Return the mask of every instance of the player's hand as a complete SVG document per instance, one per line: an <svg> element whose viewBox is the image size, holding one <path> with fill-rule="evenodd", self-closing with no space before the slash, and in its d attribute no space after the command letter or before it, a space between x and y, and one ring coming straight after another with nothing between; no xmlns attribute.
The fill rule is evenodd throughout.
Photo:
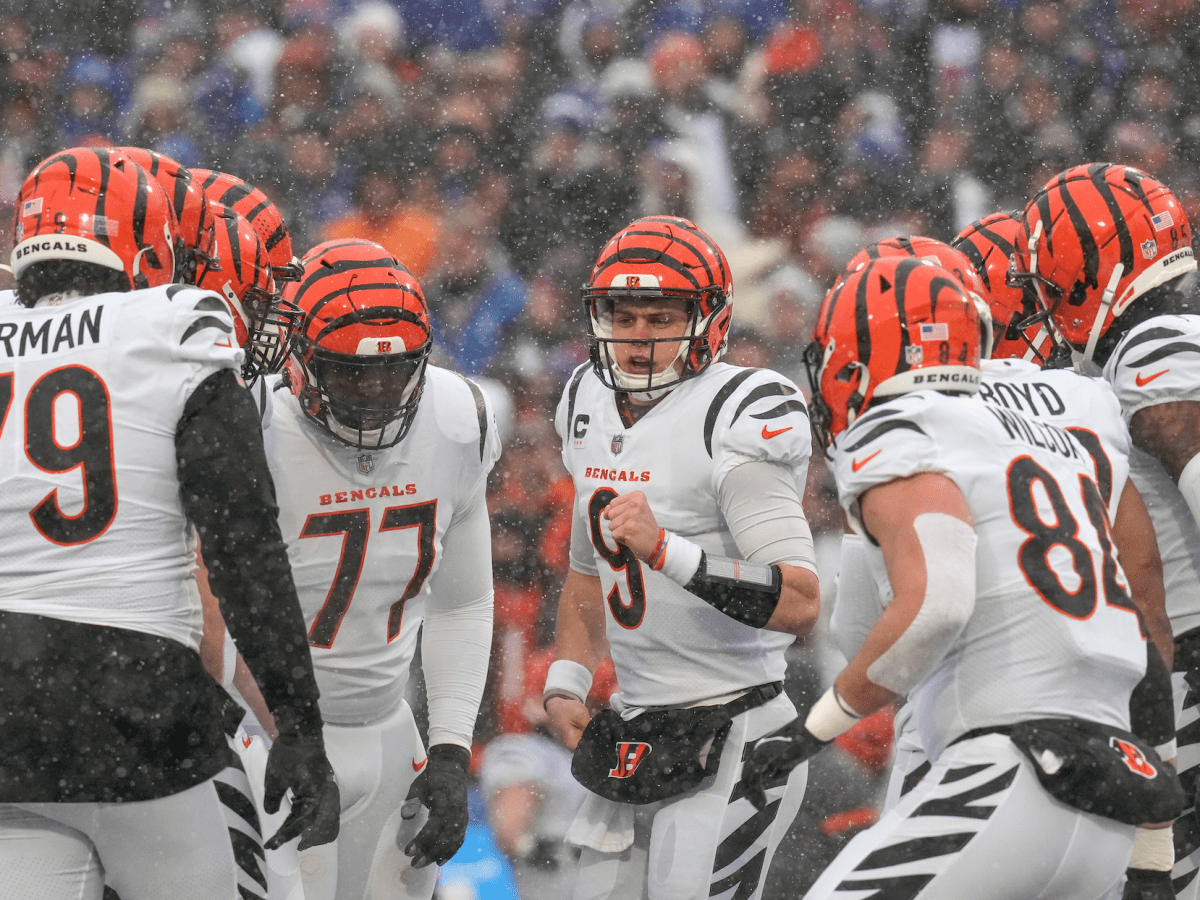
<svg viewBox="0 0 1200 900"><path fill-rule="evenodd" d="M626 546L642 561L647 561L658 545L660 528L643 492L635 491L627 494L617 495L603 510L604 517L608 519L614 539Z"/></svg>
<svg viewBox="0 0 1200 900"><path fill-rule="evenodd" d="M817 753L827 745L809 732L800 717L782 728L760 739L755 745L744 765L742 779L747 789L747 797L757 809L762 810L767 805L766 790L785 783L794 768Z"/></svg>
<svg viewBox="0 0 1200 900"><path fill-rule="evenodd" d="M575 699L561 696L553 696L546 700L545 707L550 719L550 727L563 745L569 750L573 752L578 744L591 718L590 714L585 704Z"/></svg>
<svg viewBox="0 0 1200 900"><path fill-rule="evenodd" d="M302 834L299 849L330 843L338 836L340 821L340 795L335 775L326 755L322 739L318 736L303 736L291 732L281 733L271 746L265 771L263 805L266 812L272 814L278 812L283 796L289 788L292 793L291 812L275 834L263 844L265 849L273 850Z"/></svg>
<svg viewBox="0 0 1200 900"><path fill-rule="evenodd" d="M1127 877L1122 896L1122 900L1174 900L1175 894L1171 880L1171 873L1167 871L1155 871L1129 868L1125 871Z"/></svg>
<svg viewBox="0 0 1200 900"><path fill-rule="evenodd" d="M429 817L423 828L403 849L404 854L413 858L412 868L421 868L433 863L444 865L460 848L465 838L468 822L467 791L470 754L466 748L451 744L438 744L429 748L427 765L413 782L401 812L402 819L410 820L417 816L422 806L429 810Z"/></svg>

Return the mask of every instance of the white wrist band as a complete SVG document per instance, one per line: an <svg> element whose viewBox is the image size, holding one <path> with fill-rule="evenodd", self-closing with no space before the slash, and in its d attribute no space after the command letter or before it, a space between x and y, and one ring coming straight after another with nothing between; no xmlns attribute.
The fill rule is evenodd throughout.
<svg viewBox="0 0 1200 900"><path fill-rule="evenodd" d="M1138 828L1135 833L1135 841L1131 858L1128 868L1152 871L1172 871L1174 860L1173 828L1169 826L1161 829Z"/></svg>
<svg viewBox="0 0 1200 900"><path fill-rule="evenodd" d="M702 553L700 546L672 532L667 531L665 546L662 551L663 561L659 570L665 575L682 586L686 586L699 569Z"/></svg>
<svg viewBox="0 0 1200 900"><path fill-rule="evenodd" d="M862 718L838 695L835 688L831 687L812 707L805 721L805 728L815 737L823 742L829 742L852 727Z"/></svg>
<svg viewBox="0 0 1200 900"><path fill-rule="evenodd" d="M584 703L591 689L593 676L586 666L572 660L558 659L553 662L549 668L543 692L543 704L552 692L567 693L577 698Z"/></svg>

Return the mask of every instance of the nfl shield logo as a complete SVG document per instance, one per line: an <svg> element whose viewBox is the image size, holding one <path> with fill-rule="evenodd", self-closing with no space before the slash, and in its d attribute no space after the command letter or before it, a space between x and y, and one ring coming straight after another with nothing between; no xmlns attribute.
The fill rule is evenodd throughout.
<svg viewBox="0 0 1200 900"><path fill-rule="evenodd" d="M1144 257L1148 260L1154 259L1157 254L1157 242L1153 239L1149 239L1140 245Z"/></svg>
<svg viewBox="0 0 1200 900"><path fill-rule="evenodd" d="M914 344L910 344L905 347L905 357L907 364L911 366L919 364L923 362L923 349L920 345Z"/></svg>
<svg viewBox="0 0 1200 900"><path fill-rule="evenodd" d="M611 437L610 449L613 455L618 455L622 452L624 439L624 434L619 434Z"/></svg>
<svg viewBox="0 0 1200 900"><path fill-rule="evenodd" d="M373 470L373 455L364 453L357 456L357 467L360 473L365 475L370 474Z"/></svg>

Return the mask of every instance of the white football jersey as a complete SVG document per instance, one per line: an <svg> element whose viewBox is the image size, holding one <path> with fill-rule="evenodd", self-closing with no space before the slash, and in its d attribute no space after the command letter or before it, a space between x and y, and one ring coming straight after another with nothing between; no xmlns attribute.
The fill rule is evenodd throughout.
<svg viewBox="0 0 1200 900"><path fill-rule="evenodd" d="M957 484L969 506L977 532L975 608L965 630L936 669L910 696L924 745L934 759L948 743L969 730L1041 717L1078 716L1128 729L1130 693L1145 671L1146 648L1121 569L1112 550L1104 503L1095 484L1093 459L1066 429L980 400L919 390L871 408L838 438L832 455L840 499L857 531L862 531L857 500L871 487L923 472L943 473Z"/></svg>
<svg viewBox="0 0 1200 900"><path fill-rule="evenodd" d="M454 579L453 590L472 592L470 600L490 596L492 588L489 546L472 547L459 558L444 560L443 546L448 530L484 501L486 478L501 452L491 407L477 386L453 372L428 365L422 397L407 436L396 446L373 451L351 448L307 419L292 393L282 388L272 391L272 416L263 437L280 504L280 523L304 615L325 719L338 724L368 724L391 712L402 699L427 601L438 596L439 581Z"/></svg>
<svg viewBox="0 0 1200 900"><path fill-rule="evenodd" d="M200 599L195 580L195 540L181 506L174 437L186 402L198 385L221 368L239 369L242 359L228 309L217 295L191 287L173 285L125 293L103 294L30 309L11 305L0 309L0 531L5 552L0 560L0 609L138 631L169 638L197 650L202 627Z"/></svg>
<svg viewBox="0 0 1200 900"><path fill-rule="evenodd" d="M1114 514L1129 474L1131 441L1115 395L1104 379L1082 376L1069 369L1044 369L1030 362L1016 359L985 360L981 368L980 400L1067 428L1093 458L1095 482L1108 503L1110 520ZM844 563L840 567L835 606L829 625L836 643L849 660L855 656L892 595L881 553L855 534L843 538Z"/></svg>
<svg viewBox="0 0 1200 900"><path fill-rule="evenodd" d="M631 706L675 705L697 702L784 678L784 651L795 639L790 635L753 628L732 620L661 573L652 570L614 540L601 511L615 495L642 490L660 526L685 537L709 553L742 559L749 555L737 547L721 513L718 499L724 479L733 468L747 461L769 461L792 470L799 498L803 496L811 445L806 406L794 383L772 371L741 368L719 363L678 385L630 428L622 424L614 392L603 385L587 365L577 370L564 392L556 413L556 428L563 441L563 459L576 487L571 563L573 569L600 578L606 602L606 631L622 697ZM591 546L588 559L577 553L581 545Z"/></svg>
<svg viewBox="0 0 1200 900"><path fill-rule="evenodd" d="M1127 424L1138 410L1165 403L1200 400L1200 315L1171 315L1156 317L1132 328L1120 341L1102 371L1117 397ZM1174 480L1158 459L1135 447L1131 456L1131 477L1142 495L1152 519L1163 564L1167 611L1176 636L1200 626L1200 530Z"/></svg>

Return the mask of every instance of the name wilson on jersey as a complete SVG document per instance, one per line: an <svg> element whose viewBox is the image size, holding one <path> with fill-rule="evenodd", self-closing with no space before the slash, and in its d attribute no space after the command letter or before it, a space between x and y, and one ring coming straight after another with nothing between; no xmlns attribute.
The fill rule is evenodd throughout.
<svg viewBox="0 0 1200 900"><path fill-rule="evenodd" d="M75 312L66 312L43 320L39 323L26 322L20 327L14 322L0 321L0 344L8 358L23 357L29 354L53 354L62 348L69 349L88 343L97 345L100 341L100 329L103 305L80 311L75 319Z"/></svg>
<svg viewBox="0 0 1200 900"><path fill-rule="evenodd" d="M416 494L418 487L414 484L406 484L403 488L397 485L388 486L384 485L377 487L336 492L332 494L323 494L319 496L319 502L322 506L367 500L391 496L404 496Z"/></svg>
<svg viewBox="0 0 1200 900"><path fill-rule="evenodd" d="M1037 447L1049 450L1071 459L1081 459L1077 446L1068 433L1061 427L1037 420L1030 420L1007 410L988 405L987 409L1001 423L1010 438L1017 439Z"/></svg>

